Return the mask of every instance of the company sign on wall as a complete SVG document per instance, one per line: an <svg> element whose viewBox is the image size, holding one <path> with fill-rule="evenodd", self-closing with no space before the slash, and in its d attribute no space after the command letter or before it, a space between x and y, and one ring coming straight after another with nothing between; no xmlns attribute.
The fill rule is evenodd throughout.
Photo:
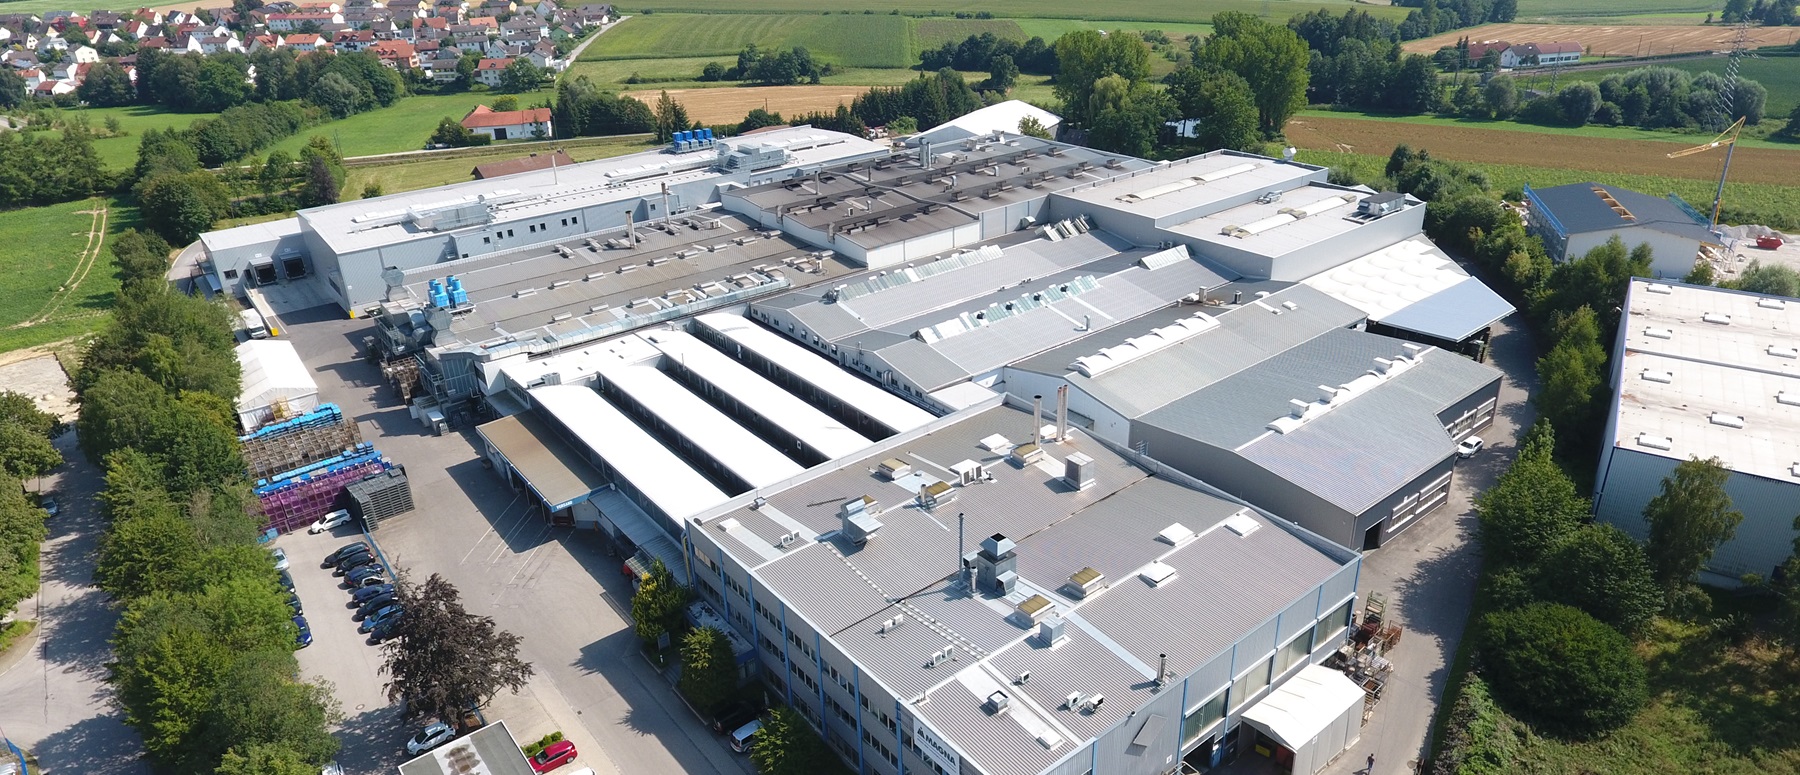
<svg viewBox="0 0 1800 775"><path fill-rule="evenodd" d="M941 768L945 773L960 773L960 758L957 752L930 729L922 720L914 716L914 738L919 749L927 760Z"/></svg>

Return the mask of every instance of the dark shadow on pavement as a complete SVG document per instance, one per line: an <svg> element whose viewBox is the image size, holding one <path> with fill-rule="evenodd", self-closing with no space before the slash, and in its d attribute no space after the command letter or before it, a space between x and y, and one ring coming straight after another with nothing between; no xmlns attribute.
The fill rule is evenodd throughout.
<svg viewBox="0 0 1800 775"><path fill-rule="evenodd" d="M118 715L90 717L49 735L40 741L32 750L44 771L52 773L79 773L83 775L147 775L150 767L138 757L138 746L120 747L117 742L122 738L135 736Z"/></svg>

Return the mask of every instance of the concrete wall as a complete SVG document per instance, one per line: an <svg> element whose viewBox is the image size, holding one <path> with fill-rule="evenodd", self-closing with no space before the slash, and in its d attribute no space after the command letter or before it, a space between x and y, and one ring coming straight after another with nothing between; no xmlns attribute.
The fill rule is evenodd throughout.
<svg viewBox="0 0 1800 775"><path fill-rule="evenodd" d="M1796 511L1800 511L1800 485L1742 473L1733 473L1724 485L1733 507L1745 514L1732 539L1721 545L1708 565L1707 583L1734 585L1743 574L1754 573L1766 577L1793 553L1794 541L1800 534L1792 528ZM1621 446L1604 451L1595 496L1595 518L1614 525L1641 540L1648 540L1648 527L1642 516L1645 505L1660 492L1662 479L1672 473L1679 461Z"/></svg>
<svg viewBox="0 0 1800 775"><path fill-rule="evenodd" d="M1653 254L1651 270L1654 277L1682 279L1694 269L1700 244L1698 240L1690 239L1640 226L1577 234L1569 237L1565 259L1572 260L1580 257L1593 248L1602 246L1613 236L1619 236L1629 250L1643 244L1650 244Z"/></svg>
<svg viewBox="0 0 1800 775"><path fill-rule="evenodd" d="M960 247L977 243L984 239L981 224L977 222L960 225L953 228L896 242L872 249L864 248L849 238L841 234L827 246L870 268L879 268L934 257Z"/></svg>

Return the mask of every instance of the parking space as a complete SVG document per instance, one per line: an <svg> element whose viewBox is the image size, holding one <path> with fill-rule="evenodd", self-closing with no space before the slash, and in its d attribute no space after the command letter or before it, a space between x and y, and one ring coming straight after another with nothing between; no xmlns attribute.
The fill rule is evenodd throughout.
<svg viewBox="0 0 1800 775"><path fill-rule="evenodd" d="M576 764L603 773L752 772L746 757L735 754L691 714L662 677L638 656L636 641L622 613L629 608L630 587L596 533L553 528L528 514L522 500L479 462L472 430L432 437L410 417L374 366L360 360L359 346L369 322L341 319L334 308L319 308L284 315L287 331L320 387L320 400L334 402L360 424L363 438L406 467L417 509L383 523L375 535L388 559L418 580L439 573L458 587L468 611L494 617L501 628L522 636L521 656L532 663L537 674L521 695L497 697L488 708L489 721L503 718L522 743L560 729L580 750ZM325 664L307 670L334 680L346 711L346 751L340 758L350 772L389 772L406 735L381 696L378 649L357 643L369 666ZM336 652L321 649L335 624L354 629L343 606L348 593L332 587L330 598L344 615L336 622L314 622L315 644L303 658L329 661ZM348 538L283 537L308 548L288 550L317 571L318 560ZM380 720L395 726L390 733L357 731L356 724ZM315 605L303 588L302 598L310 615ZM358 714L359 703L378 710Z"/></svg>

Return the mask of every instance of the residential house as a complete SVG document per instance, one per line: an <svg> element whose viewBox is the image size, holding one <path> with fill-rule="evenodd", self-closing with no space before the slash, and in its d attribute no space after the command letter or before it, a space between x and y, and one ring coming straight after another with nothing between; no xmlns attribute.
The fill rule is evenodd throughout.
<svg viewBox="0 0 1800 775"><path fill-rule="evenodd" d="M117 28L125 21L123 16L120 12L105 10L96 10L88 17L95 30L109 31Z"/></svg>
<svg viewBox="0 0 1800 775"><path fill-rule="evenodd" d="M350 8L343 12L345 23L357 27L368 27L379 21L391 19L391 15L386 9L378 8Z"/></svg>
<svg viewBox="0 0 1800 775"><path fill-rule="evenodd" d="M2 26L0 26L0 44L3 44L11 38L13 34L10 29Z"/></svg>
<svg viewBox="0 0 1800 775"><path fill-rule="evenodd" d="M1579 62L1583 47L1577 42L1551 42L1549 43L1528 43L1513 45L1502 52L1500 64L1502 68L1514 68L1571 64Z"/></svg>
<svg viewBox="0 0 1800 775"><path fill-rule="evenodd" d="M420 59L413 45L402 41L377 41L368 49L385 65L396 70L405 71L420 68Z"/></svg>
<svg viewBox="0 0 1800 775"><path fill-rule="evenodd" d="M341 13L325 11L297 11L284 13L273 13L268 16L268 26L270 30L281 32L297 31L309 23L322 27L328 24L344 24L344 19Z"/></svg>
<svg viewBox="0 0 1800 775"><path fill-rule="evenodd" d="M370 24L369 29L374 35L377 40L395 40L399 38L399 26L391 19L381 19Z"/></svg>
<svg viewBox="0 0 1800 775"><path fill-rule="evenodd" d="M473 133L486 135L495 140L526 139L537 137L548 137L553 134L550 108L535 108L526 110L497 112L484 105L477 105L460 123Z"/></svg>
<svg viewBox="0 0 1800 775"><path fill-rule="evenodd" d="M32 92L34 96L41 98L48 98L63 94L73 93L76 89L75 82L66 80L46 80L34 87Z"/></svg>
<svg viewBox="0 0 1800 775"><path fill-rule="evenodd" d="M523 53L522 55L538 67L560 71L566 69L567 63L563 60L557 58L555 45L546 40L539 43Z"/></svg>
<svg viewBox="0 0 1800 775"><path fill-rule="evenodd" d="M137 47L141 50L146 48L150 49L167 50L171 48L169 40L165 36L153 35L139 38Z"/></svg>
<svg viewBox="0 0 1800 775"><path fill-rule="evenodd" d="M450 38L457 47L465 51L483 52L487 49L489 42L489 37L485 28L466 25L457 25L450 28Z"/></svg>
<svg viewBox="0 0 1800 775"><path fill-rule="evenodd" d="M235 37L229 36L208 36L204 37L196 36L190 39L190 51L195 41L198 41L201 54L210 55L225 52L236 52L243 51L243 46L241 41Z"/></svg>
<svg viewBox="0 0 1800 775"><path fill-rule="evenodd" d="M385 4L387 9L397 16L403 13L415 16L425 15L430 9L429 3L424 0L391 0Z"/></svg>
<svg viewBox="0 0 1800 775"><path fill-rule="evenodd" d="M341 4L327 0L313 0L311 1L295 3L297 8L303 11L325 11L333 13L340 13L345 9Z"/></svg>
<svg viewBox="0 0 1800 775"><path fill-rule="evenodd" d="M482 58L477 66L475 76L477 82L496 88L501 85L500 75L513 60L509 58Z"/></svg>
<svg viewBox="0 0 1800 775"><path fill-rule="evenodd" d="M571 14L580 25L587 26L598 26L607 24L616 19L618 15L611 4L585 4L576 8Z"/></svg>
<svg viewBox="0 0 1800 775"><path fill-rule="evenodd" d="M491 34L496 34L499 30L499 22L497 18L492 16L475 16L469 19L467 23L471 26L480 27L486 30Z"/></svg>
<svg viewBox="0 0 1800 775"><path fill-rule="evenodd" d="M428 59L422 58L421 67L429 73L433 83L443 84L455 82L459 78L458 65L460 58L458 49L451 48L437 51Z"/></svg>
<svg viewBox="0 0 1800 775"><path fill-rule="evenodd" d="M510 37L514 35L528 35L539 38L548 37L549 33L548 24L542 19L534 15L520 15L500 24L501 34Z"/></svg>
<svg viewBox="0 0 1800 775"><path fill-rule="evenodd" d="M336 33L332 38L333 47L340 51L355 52L367 50L376 43L373 33L368 30L344 30Z"/></svg>
<svg viewBox="0 0 1800 775"><path fill-rule="evenodd" d="M277 34L266 33L251 37L245 47L246 52L254 52L266 49L275 49L283 46L283 37Z"/></svg>
<svg viewBox="0 0 1800 775"><path fill-rule="evenodd" d="M283 39L283 45L300 52L309 52L325 48L330 48L330 42L322 40L320 35L311 33L292 33Z"/></svg>
<svg viewBox="0 0 1800 775"><path fill-rule="evenodd" d="M89 46L79 46L70 52L70 57L74 62L84 64L91 64L99 62L101 58L97 50Z"/></svg>

